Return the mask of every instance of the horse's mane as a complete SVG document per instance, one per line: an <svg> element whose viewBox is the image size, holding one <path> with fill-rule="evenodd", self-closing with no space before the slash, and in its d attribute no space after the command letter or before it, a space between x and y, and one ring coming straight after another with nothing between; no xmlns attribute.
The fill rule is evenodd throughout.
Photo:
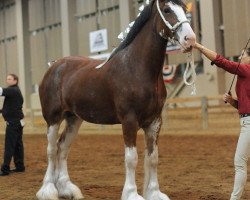
<svg viewBox="0 0 250 200"><path fill-rule="evenodd" d="M151 15L152 11L152 8L154 1L152 0L149 5L147 5L141 13L139 17L136 18L135 22L125 39L121 43L112 53L108 59L107 61L109 60L116 54L120 51L127 47L135 38L145 24L149 19ZM181 1L183 0L170 0L168 1L181 6L182 6L185 11L186 9L186 5Z"/></svg>
<svg viewBox="0 0 250 200"><path fill-rule="evenodd" d="M139 17L137 17L131 29L125 39L121 43L113 52L109 58L109 60L117 53L125 48L134 40L136 36L140 31L145 24L149 19L151 15L153 2L152 0L151 3L145 7L143 11L141 13Z"/></svg>

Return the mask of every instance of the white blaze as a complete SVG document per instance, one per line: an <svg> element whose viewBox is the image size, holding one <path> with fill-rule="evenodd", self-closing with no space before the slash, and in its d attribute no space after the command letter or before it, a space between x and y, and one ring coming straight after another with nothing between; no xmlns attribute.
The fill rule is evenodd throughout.
<svg viewBox="0 0 250 200"><path fill-rule="evenodd" d="M196 38L195 34L192 29L189 23L183 23L179 29L178 29L176 34L178 35L179 39L179 41L183 47L187 48L193 45L194 45ZM184 11L182 7L178 5L174 4L171 2L168 3L168 4L171 9L176 15L179 22L186 21L187 19ZM187 40L184 39L187 38Z"/></svg>

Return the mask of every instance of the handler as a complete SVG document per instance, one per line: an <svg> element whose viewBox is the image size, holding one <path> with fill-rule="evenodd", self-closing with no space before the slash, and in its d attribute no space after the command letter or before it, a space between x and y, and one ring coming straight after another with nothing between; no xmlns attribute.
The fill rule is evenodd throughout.
<svg viewBox="0 0 250 200"><path fill-rule="evenodd" d="M237 96L237 100L232 98L231 94L224 94L223 99L224 101L229 103L238 110L240 117L240 122L241 128L237 146L235 154L234 162L235 168L235 173L234 188L230 200L238 200L241 198L247 178L247 162L250 155L250 48L246 49L246 52L242 51L240 58L239 56L239 61L241 58L241 64L234 62L228 60L214 52L197 43L193 47L197 49L203 54L210 60L212 61L212 65L214 64L218 67L222 68L230 73L237 75L236 92Z"/></svg>
<svg viewBox="0 0 250 200"><path fill-rule="evenodd" d="M24 161L24 150L22 137L23 135L23 128L24 124L23 120L24 116L22 109L23 101L23 97L20 90L18 86L18 77L14 74L8 74L6 82L8 87L4 88L0 87L0 95L5 97L3 108L1 111L5 121L6 121L5 147L4 150L4 159L3 163L1 167L1 171L0 176L4 176L9 175L10 172L25 172ZM10 163L13 156L16 169L10 170Z"/></svg>

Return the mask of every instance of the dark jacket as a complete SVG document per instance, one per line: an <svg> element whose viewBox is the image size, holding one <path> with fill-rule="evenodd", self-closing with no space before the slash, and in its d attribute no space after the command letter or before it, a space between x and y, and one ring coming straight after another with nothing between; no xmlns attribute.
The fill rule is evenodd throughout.
<svg viewBox="0 0 250 200"><path fill-rule="evenodd" d="M6 97L5 98L3 105L2 112L3 118L4 116L5 121L10 121L8 122L14 121L18 121L24 118L24 115L22 110L23 102L23 97L20 90L18 86L14 85L15 86L10 86L6 88L2 88L3 90L2 96Z"/></svg>

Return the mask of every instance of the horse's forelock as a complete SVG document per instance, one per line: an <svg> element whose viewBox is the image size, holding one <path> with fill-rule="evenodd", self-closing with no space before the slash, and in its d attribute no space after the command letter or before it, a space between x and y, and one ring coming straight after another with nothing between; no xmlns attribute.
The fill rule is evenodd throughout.
<svg viewBox="0 0 250 200"><path fill-rule="evenodd" d="M187 8L185 3L181 0L168 0L168 2L172 2L174 4L181 6L184 10L186 13Z"/></svg>

